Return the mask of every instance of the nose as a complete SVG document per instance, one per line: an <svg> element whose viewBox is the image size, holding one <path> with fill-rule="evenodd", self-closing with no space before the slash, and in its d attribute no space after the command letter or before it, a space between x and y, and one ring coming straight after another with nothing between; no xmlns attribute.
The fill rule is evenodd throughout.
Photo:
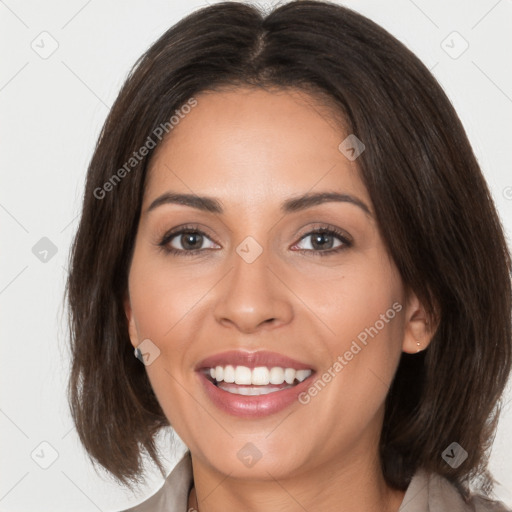
<svg viewBox="0 0 512 512"><path fill-rule="evenodd" d="M216 321L226 326L234 326L241 332L250 333L266 327L275 328L289 323L293 317L293 306L291 300L292 291L276 276L280 275L271 265L270 259L265 250L252 264L246 261L235 252L232 258L233 267L220 285L219 294L214 310Z"/></svg>

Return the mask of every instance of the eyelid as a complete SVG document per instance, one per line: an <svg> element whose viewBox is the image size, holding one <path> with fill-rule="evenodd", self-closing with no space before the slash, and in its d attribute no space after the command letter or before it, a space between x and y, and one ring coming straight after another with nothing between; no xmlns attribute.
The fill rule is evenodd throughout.
<svg viewBox="0 0 512 512"><path fill-rule="evenodd" d="M308 225L306 229L305 227L303 235L299 235L299 240L301 240L305 237L314 233L321 232L332 232L341 238L345 239L348 243L353 243L353 237L345 230L333 225L327 223L317 222L312 225Z"/></svg>

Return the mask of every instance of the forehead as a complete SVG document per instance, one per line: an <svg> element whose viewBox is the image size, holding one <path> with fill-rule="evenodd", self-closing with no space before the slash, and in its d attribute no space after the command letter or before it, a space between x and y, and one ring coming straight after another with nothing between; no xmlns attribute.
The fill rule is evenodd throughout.
<svg viewBox="0 0 512 512"><path fill-rule="evenodd" d="M149 167L144 200L146 204L158 194L169 189L190 193L203 193L247 203L269 197L270 193L277 198L312 191L316 188L339 190L356 193L361 197L368 198L355 161L350 161L338 148L348 134L340 111L334 111L332 103L328 104L323 97L313 96L303 91L292 89L265 90L258 88L240 88L198 94L195 98L198 104L182 117L156 151Z"/></svg>

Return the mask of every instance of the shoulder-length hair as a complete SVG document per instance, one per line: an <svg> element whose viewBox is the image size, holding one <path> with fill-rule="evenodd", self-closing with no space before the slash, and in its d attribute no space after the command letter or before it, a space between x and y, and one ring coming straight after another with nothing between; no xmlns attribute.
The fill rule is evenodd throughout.
<svg viewBox="0 0 512 512"><path fill-rule="evenodd" d="M253 6L229 1L195 11L165 32L135 64L109 113L88 168L81 220L70 254L70 270L66 289L69 311L72 363L68 392L72 415L80 439L93 462L101 465L123 484L140 483L144 468L141 452L146 451L165 476L154 437L168 423L148 380L145 368L133 355L123 304L148 165L153 152L147 137L172 129L171 117L200 92L240 86L296 88L327 99L333 112L341 114L348 127L367 147L357 160L360 174L373 203L380 233L406 287L417 295L439 326L428 349L416 355L403 354L387 398L380 448L383 473L389 485L404 490L418 467L441 474L467 493L470 484L480 476L480 489L492 490L493 480L486 467L512 359L510 257L493 201L460 120L439 84L416 56L380 26L351 10L330 2L292 1L265 15ZM454 469L443 460L442 452L455 441L468 453L465 462Z"/></svg>

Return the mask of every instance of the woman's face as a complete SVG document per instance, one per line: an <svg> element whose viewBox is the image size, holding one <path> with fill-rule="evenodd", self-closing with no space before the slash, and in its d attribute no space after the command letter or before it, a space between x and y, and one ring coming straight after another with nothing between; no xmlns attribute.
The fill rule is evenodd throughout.
<svg viewBox="0 0 512 512"><path fill-rule="evenodd" d="M277 478L311 470L329 462L339 467L375 460L383 416L385 399L402 351L415 352L424 317L414 296L407 301L400 277L387 252L378 230L370 198L358 174L356 158L338 148L348 134L315 99L299 91L244 89L197 95L197 104L173 129L151 161L129 276L129 298L125 305L133 346L143 343L149 380L167 417L196 460L211 469L243 478ZM210 366L228 379L217 386L211 381ZM195 204L169 200L170 194L195 197ZM283 378L304 380L291 386Z"/></svg>

